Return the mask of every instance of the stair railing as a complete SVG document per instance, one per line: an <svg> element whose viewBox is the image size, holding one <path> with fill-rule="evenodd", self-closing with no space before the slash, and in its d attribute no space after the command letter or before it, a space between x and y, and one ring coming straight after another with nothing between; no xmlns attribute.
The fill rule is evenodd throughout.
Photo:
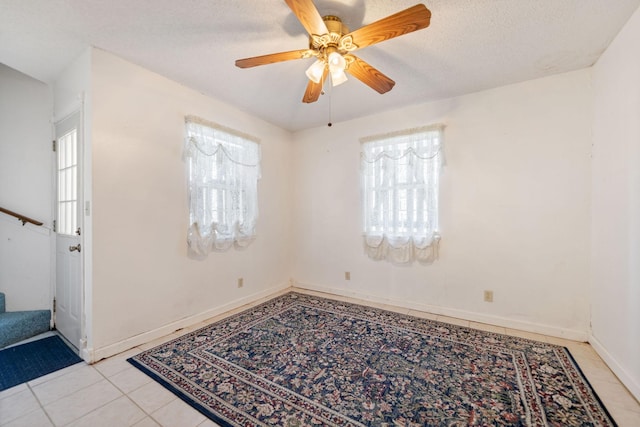
<svg viewBox="0 0 640 427"><path fill-rule="evenodd" d="M4 213L8 215L16 217L17 219L21 221L23 226L28 222L37 226L41 226L44 224L41 222L28 217L9 210L4 208L0 207L0 212Z"/></svg>

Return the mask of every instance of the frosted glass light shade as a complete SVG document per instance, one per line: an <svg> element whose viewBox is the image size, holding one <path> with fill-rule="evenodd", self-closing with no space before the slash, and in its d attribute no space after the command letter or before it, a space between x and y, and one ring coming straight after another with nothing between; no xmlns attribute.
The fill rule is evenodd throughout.
<svg viewBox="0 0 640 427"><path fill-rule="evenodd" d="M331 72L332 86L337 86L347 81L347 77L346 74L343 69L339 69L334 72L334 71Z"/></svg>
<svg viewBox="0 0 640 427"><path fill-rule="evenodd" d="M342 55L338 52L331 52L328 57L329 70L333 73L339 70L344 70L346 66L346 61Z"/></svg>
<svg viewBox="0 0 640 427"><path fill-rule="evenodd" d="M307 77L312 81L317 84L321 81L324 72L325 62L317 59L306 71Z"/></svg>
<svg viewBox="0 0 640 427"><path fill-rule="evenodd" d="M332 84L334 87L339 85L347 81L347 77L344 71L346 66L346 60L338 51L334 51L329 54L327 59L328 61L329 70L331 74Z"/></svg>

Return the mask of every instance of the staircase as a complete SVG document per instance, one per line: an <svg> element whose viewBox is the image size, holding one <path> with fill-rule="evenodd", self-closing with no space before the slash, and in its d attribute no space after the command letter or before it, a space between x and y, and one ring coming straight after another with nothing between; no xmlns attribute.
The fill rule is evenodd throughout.
<svg viewBox="0 0 640 427"><path fill-rule="evenodd" d="M50 330L51 310L46 310L19 311L11 312L6 312L5 294L0 292L0 349L7 346Z"/></svg>

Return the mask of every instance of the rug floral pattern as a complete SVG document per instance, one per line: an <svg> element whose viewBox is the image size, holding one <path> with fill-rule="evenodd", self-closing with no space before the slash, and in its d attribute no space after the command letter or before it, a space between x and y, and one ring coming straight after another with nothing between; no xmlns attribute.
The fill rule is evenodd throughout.
<svg viewBox="0 0 640 427"><path fill-rule="evenodd" d="M130 361L219 424L231 426L505 426L615 426L565 348L540 342L479 331L358 305L295 293L290 293L134 356Z"/></svg>

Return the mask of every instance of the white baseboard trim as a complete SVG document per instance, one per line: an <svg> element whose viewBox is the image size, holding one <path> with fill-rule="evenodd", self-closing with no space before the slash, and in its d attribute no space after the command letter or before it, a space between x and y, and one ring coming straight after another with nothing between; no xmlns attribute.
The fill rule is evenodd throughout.
<svg viewBox="0 0 640 427"><path fill-rule="evenodd" d="M429 313L436 315L442 315L482 323L561 338L576 341L587 342L589 337L587 331L583 331L563 328L511 319L499 316L496 316L456 309L388 298L369 294L357 291L348 291L343 289L314 285L306 283L295 282L293 290L308 290L333 295L356 298L361 300L375 303L392 305L412 310L416 310Z"/></svg>
<svg viewBox="0 0 640 427"><path fill-rule="evenodd" d="M614 373L623 384L640 403L640 384L631 377L623 366L611 355L597 338L590 334L589 337L589 342L594 349L607 365Z"/></svg>
<svg viewBox="0 0 640 427"><path fill-rule="evenodd" d="M529 332L547 335L582 342L591 342L591 338L587 332L516 320L503 317L432 305L393 299L361 292L291 281L290 282L238 299L219 307L182 319L152 330L97 349L88 348L82 350L81 357L88 363L94 363L100 360L114 355L172 333L180 329L185 328L259 300L272 298L291 290L320 292L330 297L334 295L354 298L369 302L392 305L410 310L416 310L433 314L453 317L461 319Z"/></svg>
<svg viewBox="0 0 640 427"><path fill-rule="evenodd" d="M81 356L87 363L95 363L103 359L117 354L135 347L149 342L172 333L176 331L196 324L211 318L225 313L251 303L264 299L269 299L290 290L292 285L288 282L275 287L243 297L223 305L192 316L187 317L160 327L103 347L96 349L83 349Z"/></svg>

